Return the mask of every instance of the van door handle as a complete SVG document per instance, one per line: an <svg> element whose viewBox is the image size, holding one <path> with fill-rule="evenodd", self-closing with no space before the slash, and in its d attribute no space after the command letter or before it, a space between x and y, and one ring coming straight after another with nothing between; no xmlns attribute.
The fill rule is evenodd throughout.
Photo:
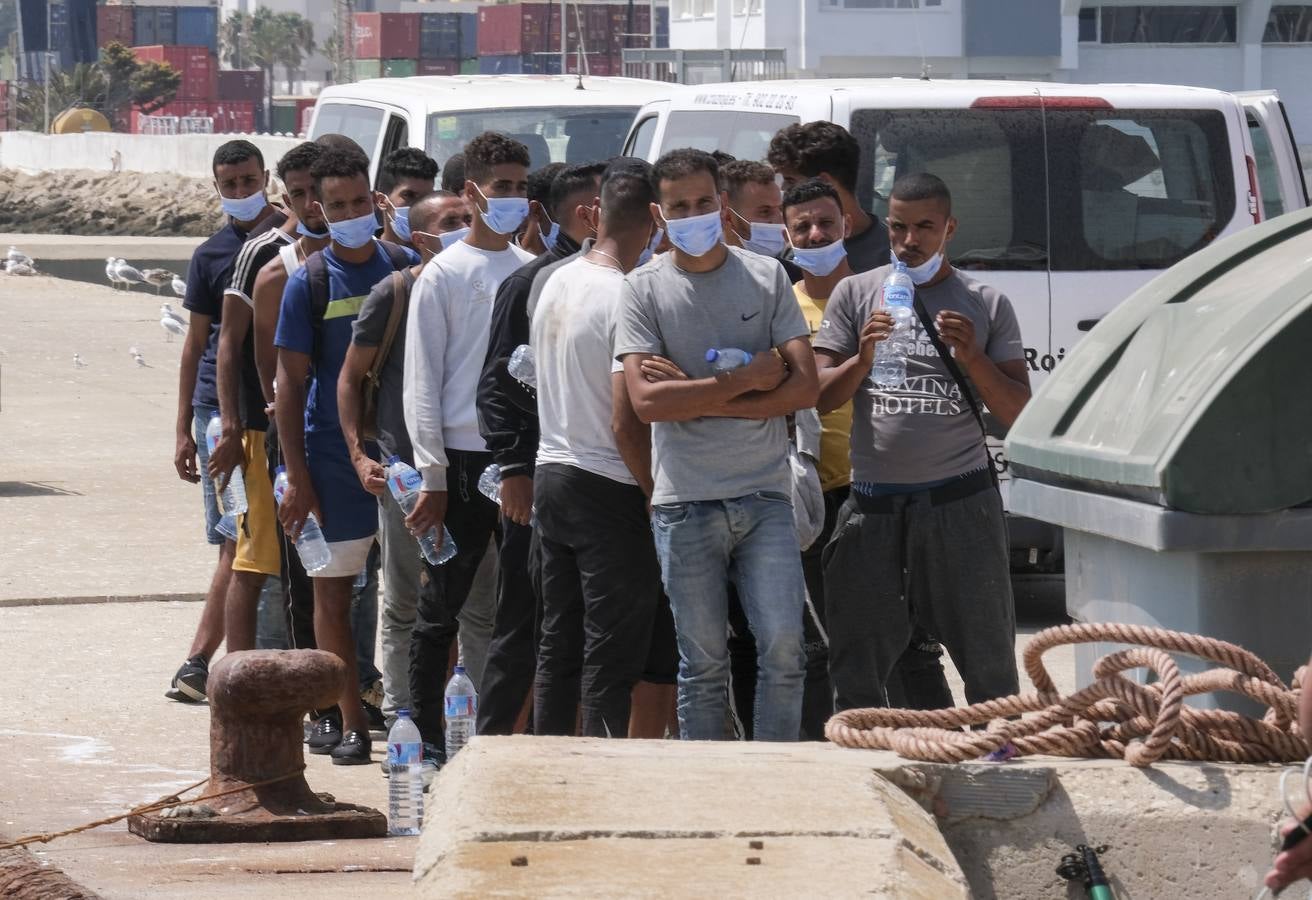
<svg viewBox="0 0 1312 900"><path fill-rule="evenodd" d="M1100 322L1101 317L1099 318L1079 320L1077 323L1077 329L1083 332L1087 332Z"/></svg>

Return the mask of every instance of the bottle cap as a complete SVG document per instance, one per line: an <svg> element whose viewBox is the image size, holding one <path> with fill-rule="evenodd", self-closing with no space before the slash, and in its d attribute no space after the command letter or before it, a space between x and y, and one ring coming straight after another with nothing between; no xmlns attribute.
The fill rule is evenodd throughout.
<svg viewBox="0 0 1312 900"><path fill-rule="evenodd" d="M453 670L453 674L457 675L461 675L466 673L466 668L462 665L456 665Z"/></svg>
<svg viewBox="0 0 1312 900"><path fill-rule="evenodd" d="M719 351L715 349L707 349L705 356L705 360L708 362L715 362L719 355Z"/></svg>
<svg viewBox="0 0 1312 900"><path fill-rule="evenodd" d="M906 263L900 260L896 260L893 264L894 271L899 272L907 272L907 267Z"/></svg>
<svg viewBox="0 0 1312 900"><path fill-rule="evenodd" d="M391 465L395 464L400 461L399 456L394 454L388 457L387 461L387 465Z"/></svg>
<svg viewBox="0 0 1312 900"><path fill-rule="evenodd" d="M398 708L396 711L396 717L399 719L409 719L411 716L411 711L407 708Z"/></svg>
<svg viewBox="0 0 1312 900"><path fill-rule="evenodd" d="M286 469L285 465L278 465L275 470L275 476L285 473Z"/></svg>
<svg viewBox="0 0 1312 900"><path fill-rule="evenodd" d="M220 418L221 416L220 410L216 409L211 412L211 419Z"/></svg>

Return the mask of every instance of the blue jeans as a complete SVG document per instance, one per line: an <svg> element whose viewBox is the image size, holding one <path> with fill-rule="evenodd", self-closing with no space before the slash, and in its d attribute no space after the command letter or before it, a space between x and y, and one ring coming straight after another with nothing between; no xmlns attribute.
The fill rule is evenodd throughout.
<svg viewBox="0 0 1312 900"><path fill-rule="evenodd" d="M755 739L767 741L798 741L804 683L803 616L805 589L791 499L783 493L763 491L734 499L655 505L652 512L653 531L664 584L673 611L681 660L678 681L678 715L683 739L718 740L725 738L729 671L727 585L732 579L757 642L759 671L754 710Z"/></svg>
<svg viewBox="0 0 1312 900"><path fill-rule="evenodd" d="M379 544L375 543L370 552L366 566L362 573L364 577L364 585L359 585L359 575L353 588L350 618L356 649L359 679L362 690L371 686L383 677L375 665L375 647L378 630L378 609L380 554Z"/></svg>

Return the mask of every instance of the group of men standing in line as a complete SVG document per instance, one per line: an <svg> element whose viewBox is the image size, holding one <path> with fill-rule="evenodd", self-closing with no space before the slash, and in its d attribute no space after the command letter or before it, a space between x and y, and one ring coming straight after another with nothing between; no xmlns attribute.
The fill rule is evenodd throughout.
<svg viewBox="0 0 1312 900"><path fill-rule="evenodd" d="M947 646L973 703L1017 690L1006 528L983 434L982 405L1008 426L1030 396L1019 329L1008 299L955 270L944 255L956 225L947 187L930 173L906 174L893 186L884 223L857 203L860 145L842 127L818 121L778 132L763 163L684 148L651 163L630 158L532 171L528 149L505 134L482 133L442 169L418 149L399 150L381 162L376 192L365 153L336 134L297 146L277 162L282 208L268 203L265 164L253 144L232 140L214 154L214 179L229 223L195 252L184 304L193 317L181 368L175 464L182 478L204 483L208 534L220 557L192 649L168 691L177 700L203 700L208 661L225 639L229 652L256 647L259 594L271 576L285 585L291 646L316 646L340 656L353 676L335 708L318 715L307 742L340 765L370 761L370 735L400 708L411 708L433 764L443 763L442 692L455 643L479 691L478 734L532 732L707 739L818 740L835 707L952 705L939 658ZM918 287L905 382L881 388L870 375L878 345L894 331L881 291L892 260L904 263ZM382 687L369 662L377 624L360 612L358 576L382 565ZM312 512L332 550L329 564L306 577L291 542ZM418 470L423 490L408 516L388 492L383 461L395 455ZM241 465L250 509L234 519L221 514L214 489ZM433 530L455 542L455 557L438 567L421 559L414 536ZM506 362L525 343L532 348L537 385L517 381ZM713 350L745 350L751 359L735 369L714 364ZM479 492L480 476L499 467L499 502ZM223 437L208 454L203 429L217 410ZM276 508L270 472L281 463L288 483ZM362 410L377 393L369 429Z"/></svg>

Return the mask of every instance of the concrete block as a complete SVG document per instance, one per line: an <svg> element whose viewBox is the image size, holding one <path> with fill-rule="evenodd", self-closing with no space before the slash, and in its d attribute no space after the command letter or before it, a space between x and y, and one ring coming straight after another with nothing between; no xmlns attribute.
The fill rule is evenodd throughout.
<svg viewBox="0 0 1312 900"><path fill-rule="evenodd" d="M421 897L528 896L645 896L794 897L804 894L941 898L968 897L965 880L931 815L873 768L869 754L825 746L637 741L549 738L477 738L439 775L428 797L426 825L414 867Z"/></svg>

